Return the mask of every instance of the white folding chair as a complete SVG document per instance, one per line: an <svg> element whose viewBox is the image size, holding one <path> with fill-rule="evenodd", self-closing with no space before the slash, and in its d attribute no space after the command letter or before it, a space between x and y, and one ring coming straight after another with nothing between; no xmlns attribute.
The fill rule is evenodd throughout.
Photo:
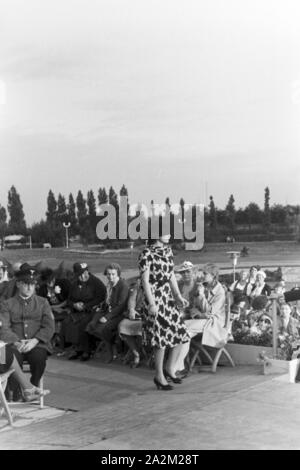
<svg viewBox="0 0 300 470"><path fill-rule="evenodd" d="M2 374L0 374L0 399L2 403L4 411L7 417L10 426L14 425L13 424L13 419L9 405L6 399L5 392L6 387L7 385L7 381L9 377L14 371L13 369L10 370Z"/></svg>

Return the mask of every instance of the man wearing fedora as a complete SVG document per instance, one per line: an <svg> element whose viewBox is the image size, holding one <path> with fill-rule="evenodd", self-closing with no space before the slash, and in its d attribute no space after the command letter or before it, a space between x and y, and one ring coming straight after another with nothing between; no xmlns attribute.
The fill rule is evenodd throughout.
<svg viewBox="0 0 300 470"><path fill-rule="evenodd" d="M48 354L51 354L51 339L54 333L54 318L51 309L47 300L35 294L35 290L37 278L37 273L34 267L24 263L15 275L17 292L13 297L2 302L0 306L0 319L2 323L2 327L0 330L0 339L6 343L13 344L15 355L21 366L24 359L29 363L31 374L31 383L37 387L45 369Z"/></svg>

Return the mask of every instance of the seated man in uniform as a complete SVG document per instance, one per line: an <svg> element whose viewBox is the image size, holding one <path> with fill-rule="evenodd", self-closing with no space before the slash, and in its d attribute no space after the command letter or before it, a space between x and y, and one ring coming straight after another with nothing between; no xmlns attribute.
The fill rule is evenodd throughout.
<svg viewBox="0 0 300 470"><path fill-rule="evenodd" d="M8 299L2 302L0 308L0 319L2 323L2 327L0 331L0 339L9 344L13 344L14 353L21 366L24 359L29 363L31 374L31 382L34 386L38 387L40 380L44 373L47 357L52 352L51 345L51 339L54 333L54 318L47 300L35 294L35 289L37 277L37 271L26 263L24 263L16 274L16 282L17 292L14 297Z"/></svg>

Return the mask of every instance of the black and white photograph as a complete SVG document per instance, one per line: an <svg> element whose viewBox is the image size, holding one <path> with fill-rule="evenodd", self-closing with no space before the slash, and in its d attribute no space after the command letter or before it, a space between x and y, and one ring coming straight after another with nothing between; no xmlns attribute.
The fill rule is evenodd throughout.
<svg viewBox="0 0 300 470"><path fill-rule="evenodd" d="M300 450L300 3L295 0L0 0L0 450L92 450L97 465L135 467L140 464L200 465L201 450Z"/></svg>

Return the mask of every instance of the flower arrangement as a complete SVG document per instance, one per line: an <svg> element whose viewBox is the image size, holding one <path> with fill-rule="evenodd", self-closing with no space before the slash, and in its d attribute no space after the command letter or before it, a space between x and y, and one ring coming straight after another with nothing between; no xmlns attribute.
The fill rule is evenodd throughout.
<svg viewBox="0 0 300 470"><path fill-rule="evenodd" d="M278 335L278 341L277 358L279 359L288 360L288 361L293 359L297 357L300 352L300 338L295 336L296 335L291 335L287 333L283 333Z"/></svg>
<svg viewBox="0 0 300 470"><path fill-rule="evenodd" d="M239 320L235 320L233 327L232 333L233 337L235 343L242 344L261 346L269 347L272 346L272 331L270 328L266 330L261 330L254 325L250 327L244 322Z"/></svg>
<svg viewBox="0 0 300 470"><path fill-rule="evenodd" d="M245 326L242 322L238 322L235 329L233 331L233 338L235 343L249 345L272 347L273 343L272 328L269 328L263 331L259 330L255 326L249 327ZM297 335L293 335L286 332L281 332L277 338L277 359L289 361L299 356L300 356L300 337ZM263 361L267 361L268 357L263 357L263 352L259 356L259 360Z"/></svg>

